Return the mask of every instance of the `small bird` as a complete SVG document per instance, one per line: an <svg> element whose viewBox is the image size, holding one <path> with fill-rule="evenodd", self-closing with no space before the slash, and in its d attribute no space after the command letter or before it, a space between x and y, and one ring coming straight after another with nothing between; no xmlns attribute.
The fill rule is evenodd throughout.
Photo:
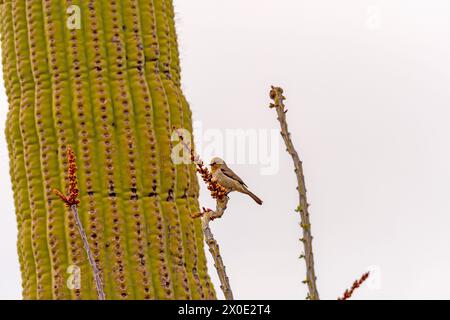
<svg viewBox="0 0 450 320"><path fill-rule="evenodd" d="M212 159L210 164L211 168L211 172L214 180L218 182L220 185L229 190L229 192L236 191L245 194L249 195L257 204L262 205L262 200L258 198L255 194L248 190L248 186L243 182L243 180L232 171L221 158L216 157Z"/></svg>

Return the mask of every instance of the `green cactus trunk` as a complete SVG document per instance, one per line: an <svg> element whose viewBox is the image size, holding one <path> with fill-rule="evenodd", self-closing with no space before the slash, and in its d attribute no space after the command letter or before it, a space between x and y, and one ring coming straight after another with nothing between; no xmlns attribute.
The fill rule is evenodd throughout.
<svg viewBox="0 0 450 320"><path fill-rule="evenodd" d="M215 293L207 272L201 224L190 215L198 210L198 183L193 165L174 165L171 159L171 132L173 126L192 130L191 112L180 87L180 70L172 0L0 0L1 38L4 76L9 105L6 129L18 228L18 247L24 299L96 299L97 295L92 272L73 218L69 210L52 192L53 188L64 190L67 184L66 146L72 146L77 157L80 198L79 211L95 258L101 271L102 282L107 299L215 299ZM74 268L80 271L80 287L68 287Z"/></svg>

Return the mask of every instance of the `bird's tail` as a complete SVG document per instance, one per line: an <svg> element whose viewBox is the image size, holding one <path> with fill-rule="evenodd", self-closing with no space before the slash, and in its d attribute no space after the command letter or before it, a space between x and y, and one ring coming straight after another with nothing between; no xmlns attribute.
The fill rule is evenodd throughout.
<svg viewBox="0 0 450 320"><path fill-rule="evenodd" d="M257 204L262 205L263 201L258 197L250 191L247 189L246 188L245 193L248 195L254 200Z"/></svg>

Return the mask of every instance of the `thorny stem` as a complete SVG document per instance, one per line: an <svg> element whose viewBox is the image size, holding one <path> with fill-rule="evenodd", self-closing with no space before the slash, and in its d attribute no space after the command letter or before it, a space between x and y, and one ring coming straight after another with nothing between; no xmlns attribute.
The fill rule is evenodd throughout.
<svg viewBox="0 0 450 320"><path fill-rule="evenodd" d="M228 200L228 196L222 200L217 200L217 207L216 211L209 210L205 210L202 219L202 227L206 243L207 243L210 252L214 260L214 264L218 274L221 285L220 287L224 294L226 300L234 300L232 291L226 271L226 268L223 262L222 258L220 254L219 246L213 235L209 225L209 222L213 220L222 216L227 206Z"/></svg>
<svg viewBox="0 0 450 320"><path fill-rule="evenodd" d="M93 273L97 291L98 300L105 300L105 296L98 267L90 249L90 248L87 236L82 224L78 211L78 206L79 202L78 198L79 190L78 191L77 174L76 176L77 169L75 155L73 151L70 147L67 147L68 171L68 196L64 195L61 191L54 189L53 191L65 204L71 211L74 216L78 230L82 239L84 248L87 255L89 263L93 271Z"/></svg>
<svg viewBox="0 0 450 320"><path fill-rule="evenodd" d="M307 276L304 282L307 284L309 292L308 298L312 300L319 300L319 295L316 283L316 276L314 266L314 260L312 246L312 241L311 226L308 209L309 205L307 201L306 188L302 162L297 152L291 139L286 118L287 109L285 110L283 91L282 88L272 86L270 93L270 97L275 102L270 105L270 107L276 110L281 128L281 134L286 146L288 152L291 156L294 163L298 186L299 206L296 210L300 213L301 225L303 232L303 237L301 240L304 246L304 253L301 257L305 259L307 272Z"/></svg>
<svg viewBox="0 0 450 320"><path fill-rule="evenodd" d="M83 242L84 248L88 257L89 263L93 271L94 278L97 290L98 300L105 300L105 295L103 291L103 288L100 276L100 272L90 249L90 248L87 236L81 222L78 212L78 208L76 204L75 204L70 206L70 207L75 219L77 227Z"/></svg>
<svg viewBox="0 0 450 320"><path fill-rule="evenodd" d="M205 241L213 258L215 267L217 271L221 285L220 287L224 294L226 300L234 300L232 291L220 251L219 246L213 235L209 225L210 222L214 220L222 217L225 212L229 200L226 189L212 179L212 176L208 169L205 167L203 162L200 158L194 151L190 144L186 142L181 131L182 130L176 130L184 149L189 152L191 160L196 164L198 173L202 176L202 178L207 185L212 197L216 200L216 210L207 209L203 208L203 211L193 216L193 218L197 218L201 217L202 223L202 228Z"/></svg>

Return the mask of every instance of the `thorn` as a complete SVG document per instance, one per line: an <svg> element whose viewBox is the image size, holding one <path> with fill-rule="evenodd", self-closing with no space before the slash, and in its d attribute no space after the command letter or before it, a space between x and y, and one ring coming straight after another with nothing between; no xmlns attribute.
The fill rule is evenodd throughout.
<svg viewBox="0 0 450 320"><path fill-rule="evenodd" d="M300 225L303 229L308 230L310 229L311 225L312 224L306 224L300 223Z"/></svg>

